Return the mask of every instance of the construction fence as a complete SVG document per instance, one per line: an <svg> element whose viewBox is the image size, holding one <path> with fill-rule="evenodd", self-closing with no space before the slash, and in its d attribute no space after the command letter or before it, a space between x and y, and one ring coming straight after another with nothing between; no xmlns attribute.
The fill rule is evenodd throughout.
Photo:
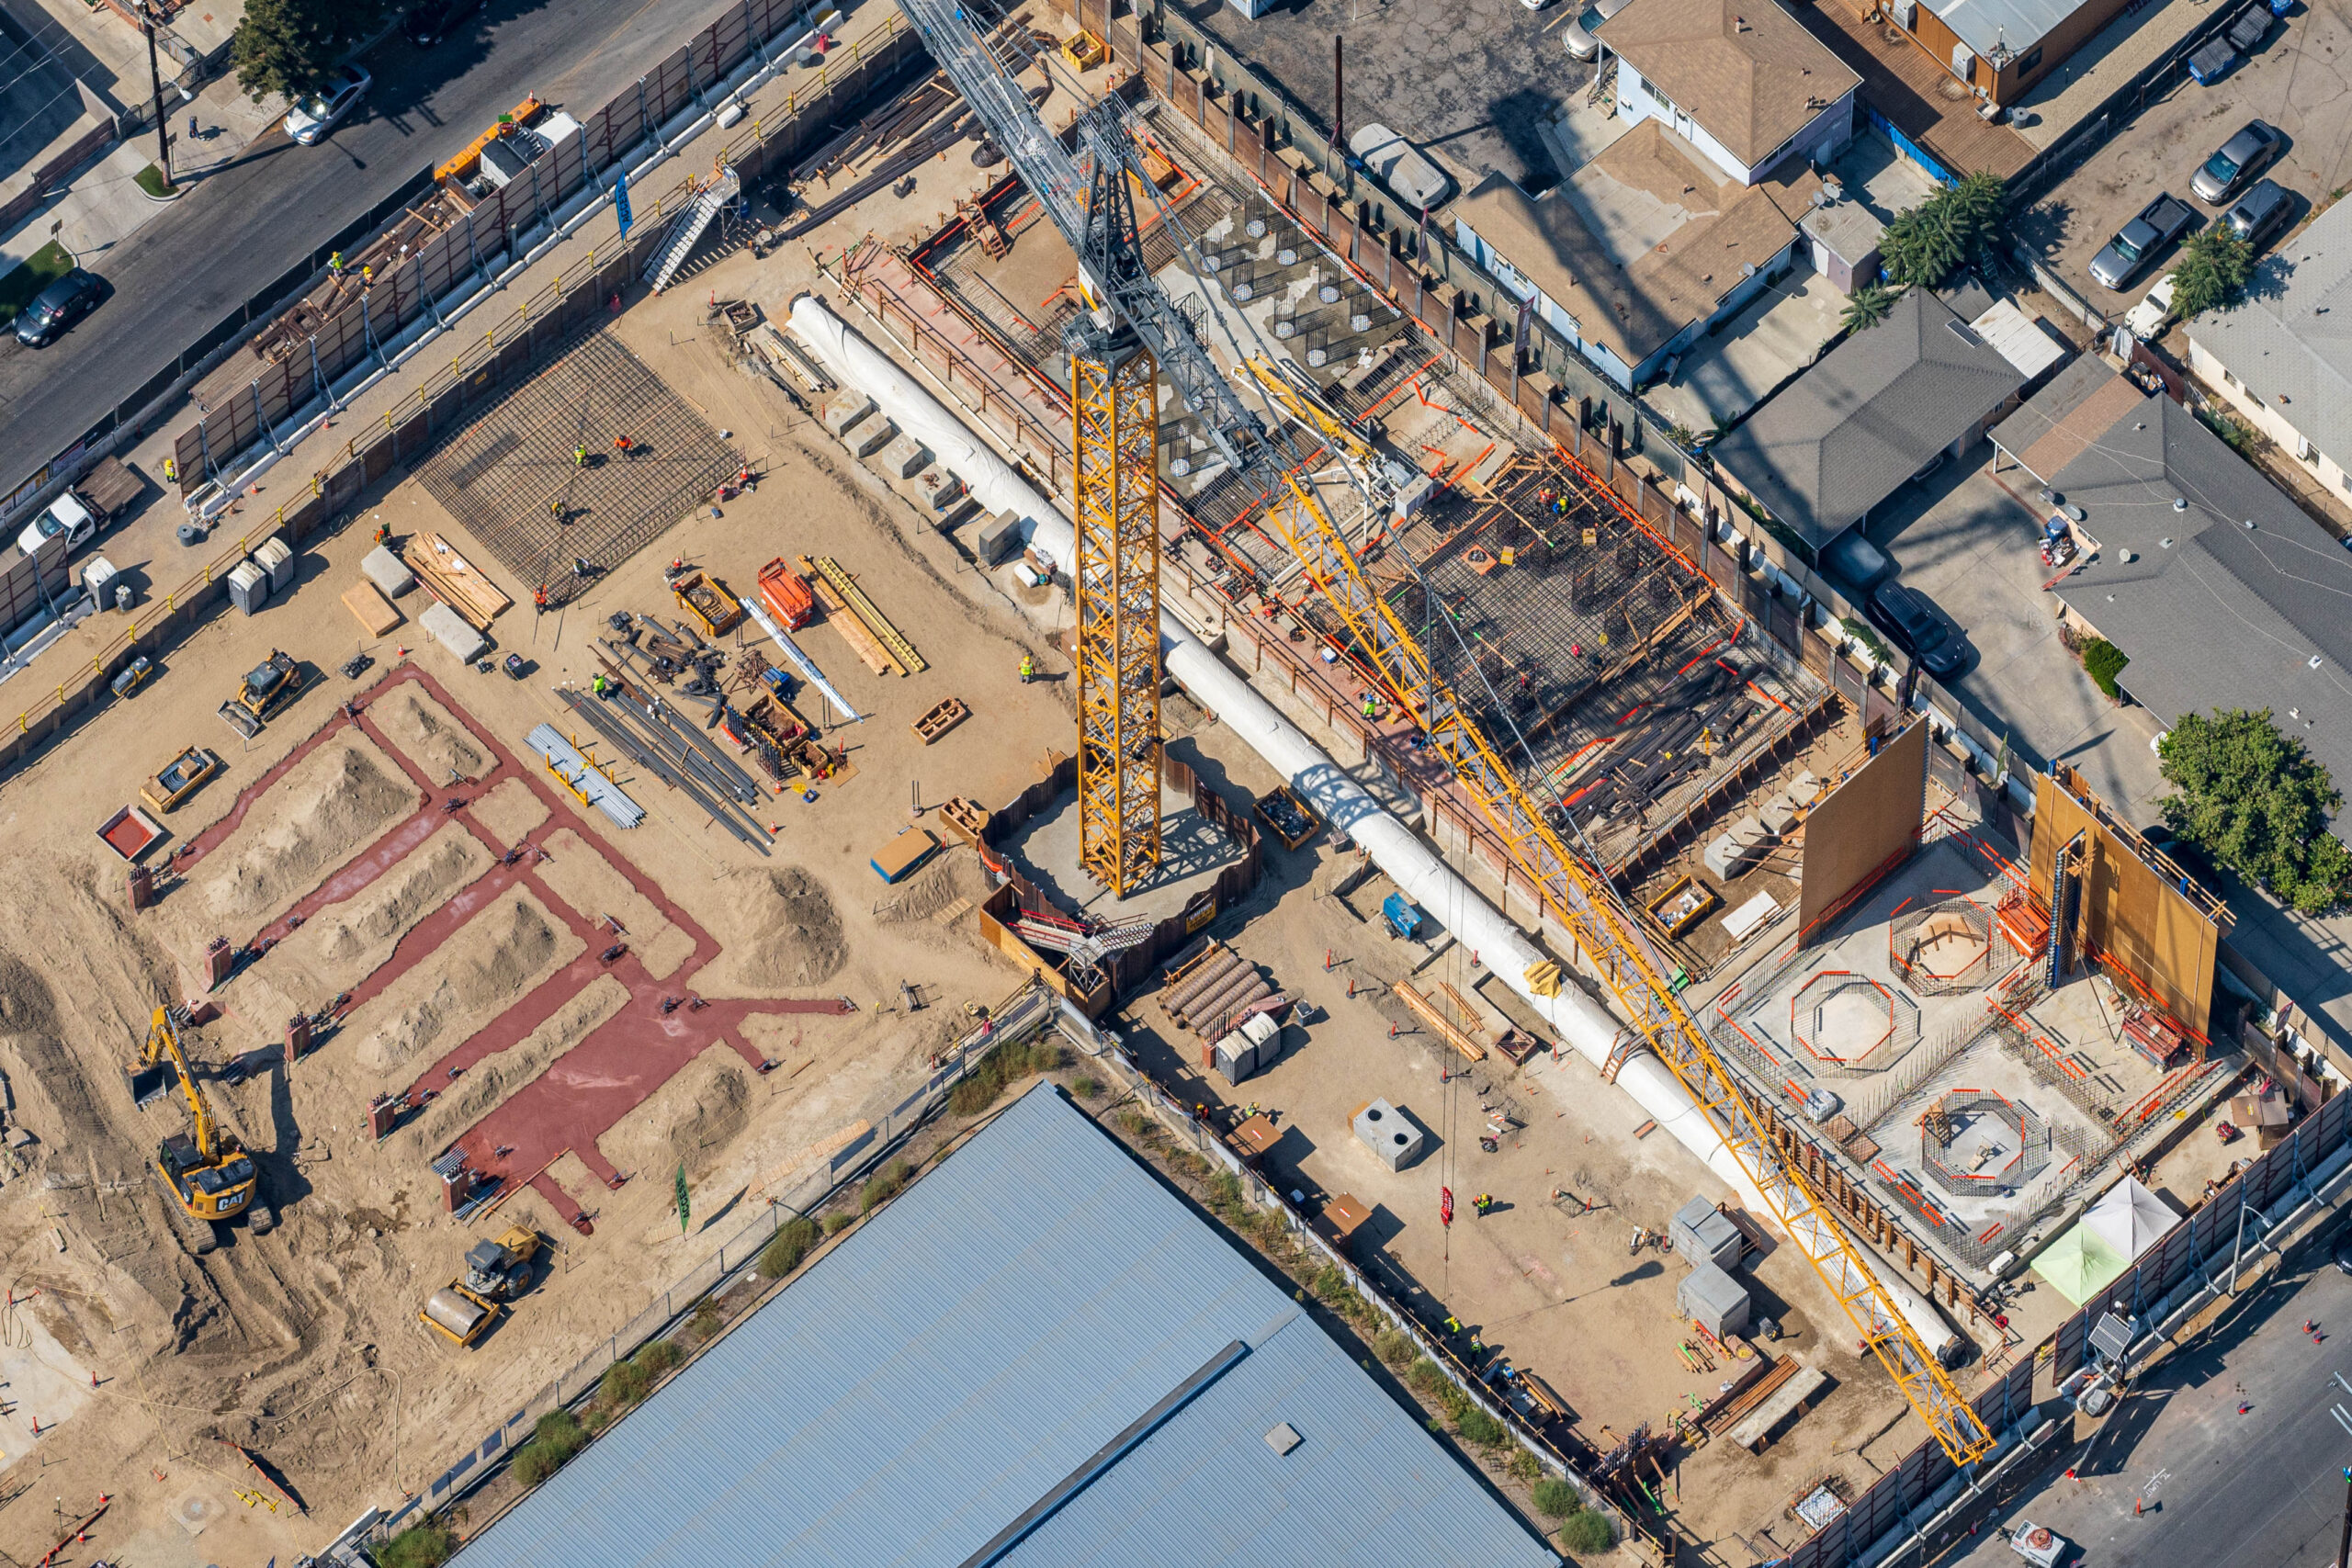
<svg viewBox="0 0 2352 1568"><path fill-rule="evenodd" d="M557 353L606 310L610 298L632 283L664 238L660 223L639 223L627 242L590 251L534 295L517 299L511 314L464 344L401 406L358 431L306 481L292 481L293 497L268 510L232 507L225 521L235 536L177 587L147 600L87 662L30 697L13 731L0 730L0 771L13 768L110 694L107 682L136 656L155 657L225 603L227 575L267 538L280 536L294 549L340 519L366 490L403 463L413 463L458 426L484 399L496 397ZM823 136L832 118L916 50L903 28L892 28L889 43L829 70L820 83L794 96L798 113L766 124L752 119L725 152L738 168L752 172L786 161ZM206 427L260 429L260 414L273 406L257 381L232 410L215 410L180 436L203 447ZM185 457L179 467L184 487L196 479ZM282 397L295 385L281 378L274 384Z"/></svg>
<svg viewBox="0 0 2352 1568"><path fill-rule="evenodd" d="M173 446L183 496L220 477L232 460L312 401L326 399L335 380L371 359L383 360L390 342L435 310L436 302L487 284L493 267L520 254L525 238L550 229L561 206L619 164L679 112L697 103L766 41L807 19L816 0L745 0L582 123L582 130L526 165L524 175L492 191L453 223L332 310L315 331L288 340L285 355L178 434ZM715 154L749 184L817 141L834 115L861 99L889 70L920 51L919 41L894 12L877 37L844 46L817 69L815 82L788 95L783 114L771 120L753 118ZM688 207L706 173L681 167L662 190L631 192L640 245ZM477 348L495 348L500 329L492 327Z"/></svg>

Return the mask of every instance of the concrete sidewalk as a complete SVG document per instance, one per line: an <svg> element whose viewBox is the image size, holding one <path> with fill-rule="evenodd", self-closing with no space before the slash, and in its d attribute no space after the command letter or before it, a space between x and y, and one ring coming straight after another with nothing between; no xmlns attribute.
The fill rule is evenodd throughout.
<svg viewBox="0 0 2352 1568"><path fill-rule="evenodd" d="M138 229L167 210L172 203L151 198L136 183L137 174L158 158L153 127L130 141L115 144L75 174L62 192L44 203L13 231L0 237L0 276L16 267L54 238L82 265L101 271L103 255ZM174 176L187 188L211 174L224 168L255 143L272 136L282 138L286 101L275 94L258 105L245 96L232 75L216 79L199 91L193 104L183 104L167 89L165 99ZM192 141L187 133L192 115L199 130Z"/></svg>

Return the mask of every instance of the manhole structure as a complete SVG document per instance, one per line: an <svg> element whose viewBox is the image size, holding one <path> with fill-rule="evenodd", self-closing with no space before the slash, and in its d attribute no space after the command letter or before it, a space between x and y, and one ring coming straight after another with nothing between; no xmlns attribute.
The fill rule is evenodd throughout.
<svg viewBox="0 0 2352 1568"><path fill-rule="evenodd" d="M2052 1143L2049 1126L2031 1109L1988 1089L1957 1089L1939 1096L1921 1115L1921 1160L1929 1179L1946 1191L1960 1196L1997 1196L2014 1192L2047 1168Z"/></svg>
<svg viewBox="0 0 2352 1568"><path fill-rule="evenodd" d="M1921 1039L1917 1004L1894 988L1871 977L1847 971L1821 971L1809 977L1791 999L1791 1032L1796 1046L1823 1066L1852 1072L1878 1072L1899 1059Z"/></svg>
<svg viewBox="0 0 2352 1568"><path fill-rule="evenodd" d="M1907 987L1920 995L1944 995L1983 988L1994 978L1996 961L2008 951L1996 930L1991 910L1974 900L1964 897L1912 910L1890 923L1888 935L1890 964Z"/></svg>

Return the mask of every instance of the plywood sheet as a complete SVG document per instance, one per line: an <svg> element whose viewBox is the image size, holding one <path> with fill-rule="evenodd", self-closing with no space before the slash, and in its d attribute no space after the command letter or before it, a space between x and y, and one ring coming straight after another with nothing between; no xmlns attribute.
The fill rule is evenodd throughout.
<svg viewBox="0 0 2352 1568"><path fill-rule="evenodd" d="M402 623L404 617L370 581L362 581L354 584L341 595L342 602L353 614L369 637L382 637Z"/></svg>
<svg viewBox="0 0 2352 1568"><path fill-rule="evenodd" d="M2140 857L2138 835L2106 822L2094 801L2076 796L2048 773L2038 776L2034 833L2028 860L2032 896L2047 902L2055 853L2079 832L2088 835L2082 935L2099 957L2126 970L2178 1023L2204 1036L2208 1032L2220 930L2214 921L2163 874Z"/></svg>
<svg viewBox="0 0 2352 1568"><path fill-rule="evenodd" d="M1800 942L1814 941L1824 916L1883 866L1914 844L1924 819L1928 726L1916 720L1812 810L1804 825L1799 908Z"/></svg>

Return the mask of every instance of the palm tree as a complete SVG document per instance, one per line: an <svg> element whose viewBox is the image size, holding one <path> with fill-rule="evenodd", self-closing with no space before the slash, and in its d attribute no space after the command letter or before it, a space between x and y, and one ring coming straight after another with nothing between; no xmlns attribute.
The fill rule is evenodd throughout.
<svg viewBox="0 0 2352 1568"><path fill-rule="evenodd" d="M1849 333L1857 333L1875 326L1886 319L1898 297L1897 291L1880 282L1873 282L1857 289L1849 299L1841 315L1840 328Z"/></svg>

